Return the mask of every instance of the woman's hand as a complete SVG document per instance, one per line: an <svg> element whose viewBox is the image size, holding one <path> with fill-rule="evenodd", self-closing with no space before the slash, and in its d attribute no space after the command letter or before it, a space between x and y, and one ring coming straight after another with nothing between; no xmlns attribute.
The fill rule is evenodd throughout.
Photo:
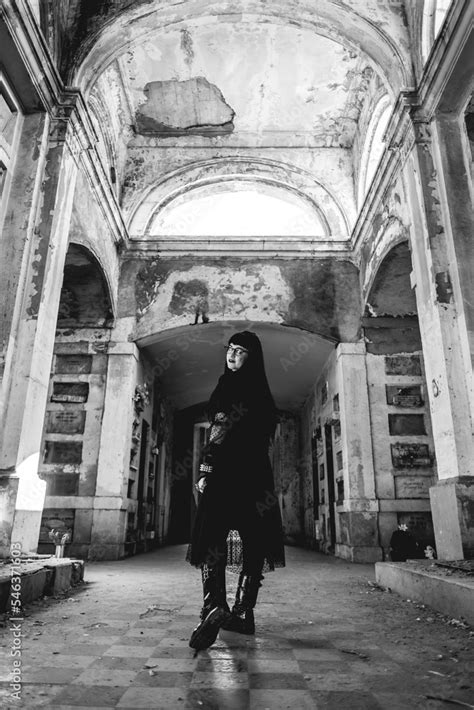
<svg viewBox="0 0 474 710"><path fill-rule="evenodd" d="M207 484L205 477L201 477L197 482L195 485L195 489L201 494L203 493L205 488Z"/></svg>

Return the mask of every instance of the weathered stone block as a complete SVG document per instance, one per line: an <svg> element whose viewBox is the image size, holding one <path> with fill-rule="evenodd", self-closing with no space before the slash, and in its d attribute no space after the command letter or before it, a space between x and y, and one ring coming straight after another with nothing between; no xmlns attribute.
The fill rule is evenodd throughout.
<svg viewBox="0 0 474 710"><path fill-rule="evenodd" d="M378 537L377 516L375 513L350 511L352 512L343 512L339 514L339 519L341 543L352 547L357 546L371 547L378 546L379 542Z"/></svg>
<svg viewBox="0 0 474 710"><path fill-rule="evenodd" d="M48 588L51 583L52 577L52 571L45 567L30 573L21 574L21 595L22 603L28 603L37 599L43 596L46 588Z"/></svg>
<svg viewBox="0 0 474 710"><path fill-rule="evenodd" d="M0 477L0 557L7 557L10 553L10 541L15 509L15 503L17 495L18 485L18 479L8 476Z"/></svg>
<svg viewBox="0 0 474 710"><path fill-rule="evenodd" d="M41 522L40 536L39 539L40 543L47 543L51 548L45 551L54 552L53 544L49 538L49 532L52 530L62 530L71 532L72 537L74 540L75 514L75 509L44 509Z"/></svg>
<svg viewBox="0 0 474 710"><path fill-rule="evenodd" d="M44 443L45 446L43 462L47 464L80 464L82 460L82 442L70 441L56 441L46 440Z"/></svg>
<svg viewBox="0 0 474 710"><path fill-rule="evenodd" d="M385 356L385 374L390 375L422 376L420 356L416 354L410 355L398 355Z"/></svg>
<svg viewBox="0 0 474 710"><path fill-rule="evenodd" d="M426 431L423 414L389 414L388 417L390 435L406 436L411 435L425 435Z"/></svg>
<svg viewBox="0 0 474 710"><path fill-rule="evenodd" d="M82 543L89 543L91 539L91 534L93 514L93 509L81 509L75 510L74 533L73 543L76 545Z"/></svg>
<svg viewBox="0 0 474 710"><path fill-rule="evenodd" d="M430 455L429 448L427 444L397 442L397 443L391 445L391 454L392 462L395 468L427 467L432 465L432 460Z"/></svg>
<svg viewBox="0 0 474 710"><path fill-rule="evenodd" d="M58 559L52 558L45 563L45 568L50 571L50 578L48 581L47 592L48 594L57 595L68 590L72 585L72 571L73 567L71 559Z"/></svg>
<svg viewBox="0 0 474 710"><path fill-rule="evenodd" d="M55 364L55 372L58 374L90 374L92 367L92 355L74 354L76 355L56 355Z"/></svg>
<svg viewBox="0 0 474 710"><path fill-rule="evenodd" d="M395 476L395 493L397 498L429 498L429 490L432 480L430 476Z"/></svg>
<svg viewBox="0 0 474 710"><path fill-rule="evenodd" d="M88 400L89 388L89 384L86 382L55 382L53 385L53 392L51 396L51 401L56 402L84 403Z"/></svg>
<svg viewBox="0 0 474 710"><path fill-rule="evenodd" d="M383 586L391 589L404 597L408 597L430 606L439 612L458 619L463 618L469 623L474 623L474 582L471 578L463 580L448 578L444 575L436 576L431 567L432 561L428 560L424 563L431 568L429 574L420 569L421 562L417 561L416 568L410 566L410 562L390 562L376 563L375 568L376 581Z"/></svg>
<svg viewBox="0 0 474 710"><path fill-rule="evenodd" d="M78 496L94 496L96 487L97 469L97 465L92 465L88 466L82 465L79 479L78 490Z"/></svg>
<svg viewBox="0 0 474 710"><path fill-rule="evenodd" d="M406 386L400 385L386 385L386 402L392 406L405 407L419 407L424 403L422 398L421 385Z"/></svg>
<svg viewBox="0 0 474 710"><path fill-rule="evenodd" d="M93 511L92 537L89 555L89 559L99 560L112 559L119 559L123 554L125 535L125 531L126 511L118 509L98 509Z"/></svg>
<svg viewBox="0 0 474 710"><path fill-rule="evenodd" d="M65 410L63 411L48 411L46 415L46 433L52 433L77 434L82 434L84 431L86 412L84 411Z"/></svg>
<svg viewBox="0 0 474 710"><path fill-rule="evenodd" d="M464 477L466 478L440 481L430 489L430 496L433 515L434 529L438 558L447 560L470 559L474 558L474 477Z"/></svg>

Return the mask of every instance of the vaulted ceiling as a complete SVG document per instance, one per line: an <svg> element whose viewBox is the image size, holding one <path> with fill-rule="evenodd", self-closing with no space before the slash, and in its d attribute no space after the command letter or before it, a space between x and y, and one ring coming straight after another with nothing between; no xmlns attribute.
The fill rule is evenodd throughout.
<svg viewBox="0 0 474 710"><path fill-rule="evenodd" d="M382 96L389 107L401 89L413 86L410 47L403 2L380 2L376 0L189 0L120 0L92 3L69 0L71 30L63 67L68 83L81 88L93 112L105 159L117 167L119 196L132 240L155 240L160 258L167 249L163 236L175 246L177 237L203 236L203 250L208 248L207 239L221 236L224 255L235 237L253 239L270 234L285 235L304 251L304 239L347 243L357 215L357 176L365 138L374 107ZM222 345L232 331L250 327L262 337L271 386L281 409L295 409L301 405L335 345L315 334L271 323L223 322L162 330L139 342L158 369L165 391L179 409L207 399L223 362ZM73 8L81 10L79 22Z"/></svg>
<svg viewBox="0 0 474 710"><path fill-rule="evenodd" d="M74 61L70 67L71 80L89 92L106 69L116 62L127 100L134 132L147 135L187 135L206 130L211 135L236 131L247 136L251 145L258 144L258 137L268 131L280 136L285 134L311 136L311 144L348 147L352 145L361 108L371 75L376 72L389 93L410 82L410 67L403 4L356 0L346 4L333 1L276 0L269 5L265 0L207 2L192 0L178 2L93 3L102 10L83 18L77 33Z"/></svg>

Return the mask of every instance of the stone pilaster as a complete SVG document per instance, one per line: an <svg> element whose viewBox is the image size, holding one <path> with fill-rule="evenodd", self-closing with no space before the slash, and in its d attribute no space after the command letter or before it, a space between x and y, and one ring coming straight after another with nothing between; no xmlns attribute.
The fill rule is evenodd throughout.
<svg viewBox="0 0 474 710"><path fill-rule="evenodd" d="M378 502L376 498L371 434L371 430L366 363L366 351L364 343L341 343L337 349L337 375L341 424L342 452L344 464L344 502L337 506L338 534L337 554L356 562L374 562L382 559L382 549L380 545L378 531Z"/></svg>
<svg viewBox="0 0 474 710"><path fill-rule="evenodd" d="M434 527L438 556L444 559L453 559L468 554L469 544L460 514L463 506L453 503L453 496L459 501L458 494L468 498L474 491L472 487L463 485L463 480L470 481L474 473L474 460L472 404L472 372L469 355L469 338L465 310L466 286L472 278L472 265L463 264L468 249L464 235L459 233L447 201L445 180L451 181L450 193L456 190L449 174L446 139L446 130L439 130L435 122L421 119L414 121L415 140L413 149L406 163L404 172L412 219L411 242L413 270L412 279L415 289L426 374L439 482L430 492Z"/></svg>
<svg viewBox="0 0 474 710"><path fill-rule="evenodd" d="M38 466L41 454L41 442L55 334L55 327L60 297L77 169L76 162L78 147L70 117L73 107L51 120L48 116L44 120L43 157L38 168L37 191L33 200L26 225L17 224L10 237L16 242L23 256L14 262L20 271L15 277L16 289L8 327L9 335L5 356L0 433L0 477L10 480L6 488L16 492L13 520L11 516L12 506L8 508L10 517L4 521L5 529L0 554L8 555L10 540L20 543L24 552L36 550L46 485L38 476ZM26 227L27 233L26 241L23 232Z"/></svg>
<svg viewBox="0 0 474 710"><path fill-rule="evenodd" d="M137 380L139 364L139 351L133 343L111 343L109 349L106 388L98 463L96 493L94 499L94 506L91 542L89 554L90 559L117 559L123 556L126 531L127 505L127 486L129 474L132 422L134 414L132 400Z"/></svg>

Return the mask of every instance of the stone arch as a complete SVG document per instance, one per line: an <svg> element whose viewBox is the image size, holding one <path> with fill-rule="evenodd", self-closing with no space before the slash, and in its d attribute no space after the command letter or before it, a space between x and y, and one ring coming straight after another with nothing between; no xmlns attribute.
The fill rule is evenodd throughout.
<svg viewBox="0 0 474 710"><path fill-rule="evenodd" d="M366 312L375 317L392 316L416 316L417 312L416 299L410 283L410 274L412 267L408 241L402 240L392 244L384 253L373 274L371 285L366 298Z"/></svg>
<svg viewBox="0 0 474 710"><path fill-rule="evenodd" d="M378 164L383 153L383 136L389 120L392 106L387 94L383 92L376 102L374 107L372 116L367 129L362 150L358 180L358 204L361 206L369 188Z"/></svg>
<svg viewBox="0 0 474 710"><path fill-rule="evenodd" d="M392 215L386 221L383 227L372 242L370 253L363 264L361 264L361 284L362 302L365 305L369 293L381 265L388 253L401 242L408 242L408 229L398 218Z"/></svg>
<svg viewBox="0 0 474 710"><path fill-rule="evenodd" d="M129 337L140 343L158 331L173 328L192 326L198 330L211 327L212 322L240 321L277 324L287 327L294 327L317 334L334 342L357 342L360 337L360 318L361 312L359 270L350 260L341 258L304 258L294 261L269 258L263 263L257 259L242 260L234 257L208 257L197 261L192 255L149 259L129 259L122 268L119 292L124 295L120 307L121 316L133 319Z"/></svg>
<svg viewBox="0 0 474 710"><path fill-rule="evenodd" d="M115 186L116 192L118 187L117 182L117 159L115 146L115 142L113 138L109 127L110 117L103 103L95 96L91 95L88 102L91 113L91 119L98 137L97 149L103 161L104 165L108 167L108 172L111 183Z"/></svg>
<svg viewBox="0 0 474 710"><path fill-rule="evenodd" d="M259 23L290 24L297 27L311 29L317 33L344 45L357 52L363 50L382 73L387 89L395 96L400 89L411 84L411 65L408 57L392 38L376 23L364 18L347 7L336 5L328 0L319 0L317 14L311 10L300 9L297 18L284 1L272 3L271 11L263 11L260 3L256 0L250 4L247 13L236 13L231 3L222 5L210 12L208 3L201 0L188 0L179 4L179 16L172 7L142 8L139 3L135 3L120 15L90 34L76 53L75 60L69 72L68 83L79 86L87 95L97 75L107 67L130 43L142 41L149 34L156 32L157 27L165 27L207 21L215 21L215 17L223 17L226 21Z"/></svg>
<svg viewBox="0 0 474 710"><path fill-rule="evenodd" d="M57 328L69 328L112 327L114 318L113 305L109 285L104 271L95 255L83 245L71 243L66 256L57 323Z"/></svg>
<svg viewBox="0 0 474 710"><path fill-rule="evenodd" d="M275 322L259 320L239 320L231 318L213 321L202 326L187 325L175 327L154 327L150 321L147 334L137 338L135 342L152 364L151 377L158 377L175 407L180 410L199 405L207 401L224 366L225 355L224 347L233 333L245 330L256 332L262 342L267 373L277 404L282 410L297 410L305 400L308 392L335 346L333 339L313 332Z"/></svg>
<svg viewBox="0 0 474 710"><path fill-rule="evenodd" d="M141 194L139 200L128 209L128 226L132 236L145 236L152 215L179 195L196 187L213 184L227 180L253 181L263 186L267 184L292 192L314 209L325 228L327 236L334 238L348 238L350 231L348 219L334 194L306 171L291 165L270 159L257 159L249 157L239 157L197 161L180 168L165 176Z"/></svg>

